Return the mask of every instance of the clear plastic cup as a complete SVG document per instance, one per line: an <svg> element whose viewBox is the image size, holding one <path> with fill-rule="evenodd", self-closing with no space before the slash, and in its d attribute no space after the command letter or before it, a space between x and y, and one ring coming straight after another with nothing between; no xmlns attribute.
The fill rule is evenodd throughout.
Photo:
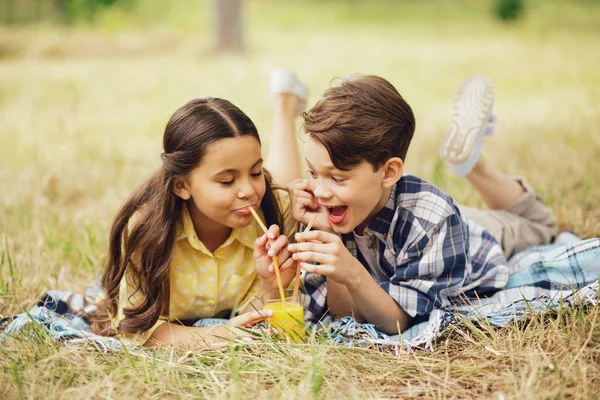
<svg viewBox="0 0 600 400"><path fill-rule="evenodd" d="M269 300L263 300L263 309L268 309L273 311L273 316L266 319L267 326L278 331L280 336L296 342L305 342L304 311L304 307L302 302L300 293L293 299L293 289L287 289L283 291L286 297L284 303L280 298L279 290L276 294L277 299Z"/></svg>

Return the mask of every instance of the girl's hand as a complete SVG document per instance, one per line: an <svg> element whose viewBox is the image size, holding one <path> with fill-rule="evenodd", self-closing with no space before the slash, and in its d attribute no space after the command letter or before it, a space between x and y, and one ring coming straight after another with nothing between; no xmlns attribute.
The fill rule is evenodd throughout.
<svg viewBox="0 0 600 400"><path fill-rule="evenodd" d="M318 200L314 195L308 181L300 179L298 179L289 183L286 187L290 195L292 212L294 219L306 225L308 225L313 216L317 215L313 227L314 230L319 230L328 232L332 232L331 224L329 222L326 208L318 204Z"/></svg>
<svg viewBox="0 0 600 400"><path fill-rule="evenodd" d="M290 244L287 249L294 254L292 254L293 259L300 261L300 267L309 272L323 275L335 281L348 287L357 287L360 283L362 274L365 270L361 263L347 250L339 236L331 233L320 231L311 231L306 233L297 233L295 237L298 243ZM317 262L320 265L309 264L307 261Z"/></svg>
<svg viewBox="0 0 600 400"><path fill-rule="evenodd" d="M277 291L278 285L276 275L273 264L273 257L277 256L283 286L286 288L295 276L296 272L297 263L292 259L291 254L287 249L289 242L287 236L279 234L279 227L273 224L269 229L268 234L260 237L255 241L254 254L256 262L257 273L261 279L261 284L262 288L268 291Z"/></svg>
<svg viewBox="0 0 600 400"><path fill-rule="evenodd" d="M253 326L259 323L264 321L265 319L273 316L273 311L268 309L263 310L256 310L244 313L236 316L230 319L224 326L230 329L236 327L241 327L248 328Z"/></svg>
<svg viewBox="0 0 600 400"><path fill-rule="evenodd" d="M238 315L230 319L226 324L217 326L213 331L212 335L221 338L226 338L255 337L250 333L236 328L240 327L245 328L249 328L263 321L268 318L274 315L272 310L263 310L257 311L253 311Z"/></svg>

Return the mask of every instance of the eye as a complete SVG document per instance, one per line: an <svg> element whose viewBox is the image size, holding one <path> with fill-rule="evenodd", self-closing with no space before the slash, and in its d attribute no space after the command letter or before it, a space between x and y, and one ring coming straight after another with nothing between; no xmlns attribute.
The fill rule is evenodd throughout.
<svg viewBox="0 0 600 400"><path fill-rule="evenodd" d="M331 178L334 182L339 183L343 182L347 179L342 178L338 178L333 176Z"/></svg>
<svg viewBox="0 0 600 400"><path fill-rule="evenodd" d="M316 172L312 171L313 170L308 170L308 172L311 178L316 178L317 176Z"/></svg>
<svg viewBox="0 0 600 400"><path fill-rule="evenodd" d="M232 180L226 181L220 181L219 183L225 186L228 186L233 184L235 180L233 178Z"/></svg>
<svg viewBox="0 0 600 400"><path fill-rule="evenodd" d="M260 171L255 173L251 173L251 176L255 177L259 177L263 175L263 170L261 169Z"/></svg>

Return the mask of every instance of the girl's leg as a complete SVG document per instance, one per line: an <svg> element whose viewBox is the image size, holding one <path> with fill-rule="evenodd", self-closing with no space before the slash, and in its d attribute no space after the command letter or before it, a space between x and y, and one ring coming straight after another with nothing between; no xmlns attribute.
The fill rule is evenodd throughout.
<svg viewBox="0 0 600 400"><path fill-rule="evenodd" d="M302 177L300 155L298 147L298 133L295 122L306 103L308 93L305 86L298 80L294 74L286 70L279 70L271 72L271 91L273 95L273 107L272 132L269 143L269 153L266 158L265 165L273 177L276 184L285 187L289 182Z"/></svg>

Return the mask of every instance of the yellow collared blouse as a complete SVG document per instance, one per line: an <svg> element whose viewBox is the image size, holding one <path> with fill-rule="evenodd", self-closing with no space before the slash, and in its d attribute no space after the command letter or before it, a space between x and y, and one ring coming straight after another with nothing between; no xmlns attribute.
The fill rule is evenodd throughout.
<svg viewBox="0 0 600 400"><path fill-rule="evenodd" d="M197 237L188 209L184 206L178 228L170 275L170 294L168 307L163 305L163 311L155 325L147 331L136 334L121 334L119 338L126 343L143 345L160 325L167 321L180 321L214 317L229 317L229 311L239 304L239 309L243 309L258 292L260 282L256 270L255 260L253 256L254 242L263 232L255 219L246 227L233 230L229 238L212 254ZM283 233L290 238L296 230L296 223L292 218L290 198L286 190L280 189L273 190L281 208L284 222ZM136 291L124 276L121 282L119 297L119 307L117 315L113 322L114 327L123 319L123 308L130 307L141 299L136 295L130 296ZM263 221L264 217L262 210L257 210Z"/></svg>

